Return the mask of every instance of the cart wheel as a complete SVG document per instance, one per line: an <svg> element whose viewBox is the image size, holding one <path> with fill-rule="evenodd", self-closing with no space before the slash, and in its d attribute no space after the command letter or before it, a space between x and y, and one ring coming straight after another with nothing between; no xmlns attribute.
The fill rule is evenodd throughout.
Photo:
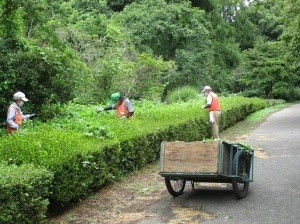
<svg viewBox="0 0 300 224"><path fill-rule="evenodd" d="M235 155L233 161L232 174L235 175L243 177L249 178L250 174L250 159L248 155L243 151L238 151ZM232 184L233 190L237 198L241 199L247 196L249 186L249 182L242 181L241 179L237 178L233 178L232 180Z"/></svg>
<svg viewBox="0 0 300 224"><path fill-rule="evenodd" d="M165 177L165 182L168 192L175 197L181 195L183 193L185 186L186 180L184 179L168 177Z"/></svg>

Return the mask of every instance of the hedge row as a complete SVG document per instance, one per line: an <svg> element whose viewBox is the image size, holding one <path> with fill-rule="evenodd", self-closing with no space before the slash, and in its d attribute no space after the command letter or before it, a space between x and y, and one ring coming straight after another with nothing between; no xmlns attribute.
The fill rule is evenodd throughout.
<svg viewBox="0 0 300 224"><path fill-rule="evenodd" d="M113 112L105 114L96 114L94 107L79 106L70 104L65 109L64 118L44 124L35 125L13 136L2 136L0 146L0 158L18 165L31 163L45 168L54 175L53 181L49 186L52 193L48 195L50 203L50 208L58 208L67 206L89 195L91 191L97 190L107 183L116 180L124 174L140 168L157 160L159 156L160 145L162 141L191 141L202 140L209 137L208 111L202 109L198 100L186 103L171 105L157 105L153 107L136 104L136 112L134 120L118 120ZM222 114L221 129L225 129L243 119L247 115L266 106L265 101L260 99L252 99L240 97L233 97L229 98L221 98Z"/></svg>
<svg viewBox="0 0 300 224"><path fill-rule="evenodd" d="M53 178L53 174L45 168L37 168L30 164L26 164L19 166L0 163L0 223L12 224L19 223L38 223L45 218L49 203L48 199Z"/></svg>

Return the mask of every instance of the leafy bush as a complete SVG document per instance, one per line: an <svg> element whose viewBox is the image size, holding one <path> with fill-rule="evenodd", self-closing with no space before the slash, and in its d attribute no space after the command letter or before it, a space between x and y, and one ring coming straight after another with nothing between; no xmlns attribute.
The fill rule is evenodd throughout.
<svg viewBox="0 0 300 224"><path fill-rule="evenodd" d="M299 87L291 88L285 87L281 87L283 88L278 88L274 90L273 97L273 98L278 99L282 99L288 101L286 102L290 102L300 100L300 89Z"/></svg>
<svg viewBox="0 0 300 224"><path fill-rule="evenodd" d="M209 133L208 112L202 109L199 100L190 100L192 101L175 103L168 105L157 102L152 108L147 101L135 103L135 119L118 120L114 110L102 113L96 113L96 106L77 105L72 102L63 108L63 116L43 124L29 125L12 136L2 136L0 144L0 157L4 160L17 164L32 163L46 168L54 173L53 185L51 189L53 193L50 197L51 206L61 207L66 206L85 197L93 190L99 189L105 184L119 178L124 174L138 169L158 159L161 141L196 141L205 139L210 137ZM250 113L265 107L265 101L257 98L251 99L240 97L221 98L220 99L222 110L221 128L225 129L243 118Z"/></svg>
<svg viewBox="0 0 300 224"><path fill-rule="evenodd" d="M199 98L199 92L196 88L188 86L184 86L186 87L180 87L175 89L168 94L167 99L167 101L170 105L170 103L181 102L186 102L192 99L195 99Z"/></svg>
<svg viewBox="0 0 300 224"><path fill-rule="evenodd" d="M30 164L26 164L19 166L0 163L0 223L6 224L25 223L25 224L38 223L45 218L49 203L48 199L53 178L53 174L44 168L37 168Z"/></svg>
<svg viewBox="0 0 300 224"><path fill-rule="evenodd" d="M248 98L254 97L258 97L263 95L263 93L258 89L253 88L253 89L242 91L244 92L237 93L237 95L245 97L250 97Z"/></svg>
<svg viewBox="0 0 300 224"><path fill-rule="evenodd" d="M284 104L286 101L282 99L267 99L266 101L268 106L272 106L280 104Z"/></svg>
<svg viewBox="0 0 300 224"><path fill-rule="evenodd" d="M43 115L38 117L41 121L45 121L50 120L62 115L63 105L62 107L60 103L44 103L44 104L40 106L39 110L37 115Z"/></svg>
<svg viewBox="0 0 300 224"><path fill-rule="evenodd" d="M6 80L0 86L1 95L0 100L0 113L5 115L8 105L8 100L12 100L12 96L15 91L23 91L30 100L26 105L30 111L38 112L40 114L46 110L38 111L44 105L49 105L57 102L64 103L72 99L76 96L82 102L88 102L86 95L90 93L88 90L93 86L94 80L91 71L69 47L62 45L56 37L56 47L50 45L46 46L40 46L25 38L23 49L17 51L4 49L0 38L0 55L1 59L0 66L0 75L1 79ZM5 116L1 116L0 121L2 121ZM55 109L52 106L47 109ZM5 52L3 55L1 52Z"/></svg>

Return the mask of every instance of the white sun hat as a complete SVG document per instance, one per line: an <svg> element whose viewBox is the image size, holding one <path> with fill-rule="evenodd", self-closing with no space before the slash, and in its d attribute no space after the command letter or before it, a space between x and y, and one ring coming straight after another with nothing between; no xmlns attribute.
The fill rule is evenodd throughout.
<svg viewBox="0 0 300 224"><path fill-rule="evenodd" d="M206 90L211 90L211 87L209 86L205 86L202 91L203 94Z"/></svg>
<svg viewBox="0 0 300 224"><path fill-rule="evenodd" d="M20 92L17 92L13 95L13 99L18 100L16 99L21 99L23 101L28 101L28 99L26 98L24 93Z"/></svg>

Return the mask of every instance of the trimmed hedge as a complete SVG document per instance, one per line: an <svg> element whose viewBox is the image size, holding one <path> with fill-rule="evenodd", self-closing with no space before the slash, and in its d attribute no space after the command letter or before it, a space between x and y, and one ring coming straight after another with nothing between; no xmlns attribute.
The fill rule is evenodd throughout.
<svg viewBox="0 0 300 224"><path fill-rule="evenodd" d="M26 164L19 166L0 163L0 223L4 224L27 223L29 224L34 223L38 223L45 218L45 216L49 203L48 199L50 195L50 191L49 190L51 186L53 178L53 174L44 168L37 168L30 164Z"/></svg>
<svg viewBox="0 0 300 224"><path fill-rule="evenodd" d="M2 136L0 146L0 158L17 164L30 163L44 167L53 173L54 177L51 189L52 193L49 198L52 207L60 208L71 204L89 195L91 191L99 189L105 184L119 178L124 174L140 168L159 159L160 145L162 141L198 141L209 137L208 111L201 108L199 101L190 101L192 102L170 105L155 105L155 107L145 107L144 104L136 105L135 119L117 120L114 112L95 114L95 107L84 107L70 104L65 109L64 118L35 126L11 136ZM239 97L220 98L222 109L221 130L231 126L249 114L265 107L265 100Z"/></svg>

